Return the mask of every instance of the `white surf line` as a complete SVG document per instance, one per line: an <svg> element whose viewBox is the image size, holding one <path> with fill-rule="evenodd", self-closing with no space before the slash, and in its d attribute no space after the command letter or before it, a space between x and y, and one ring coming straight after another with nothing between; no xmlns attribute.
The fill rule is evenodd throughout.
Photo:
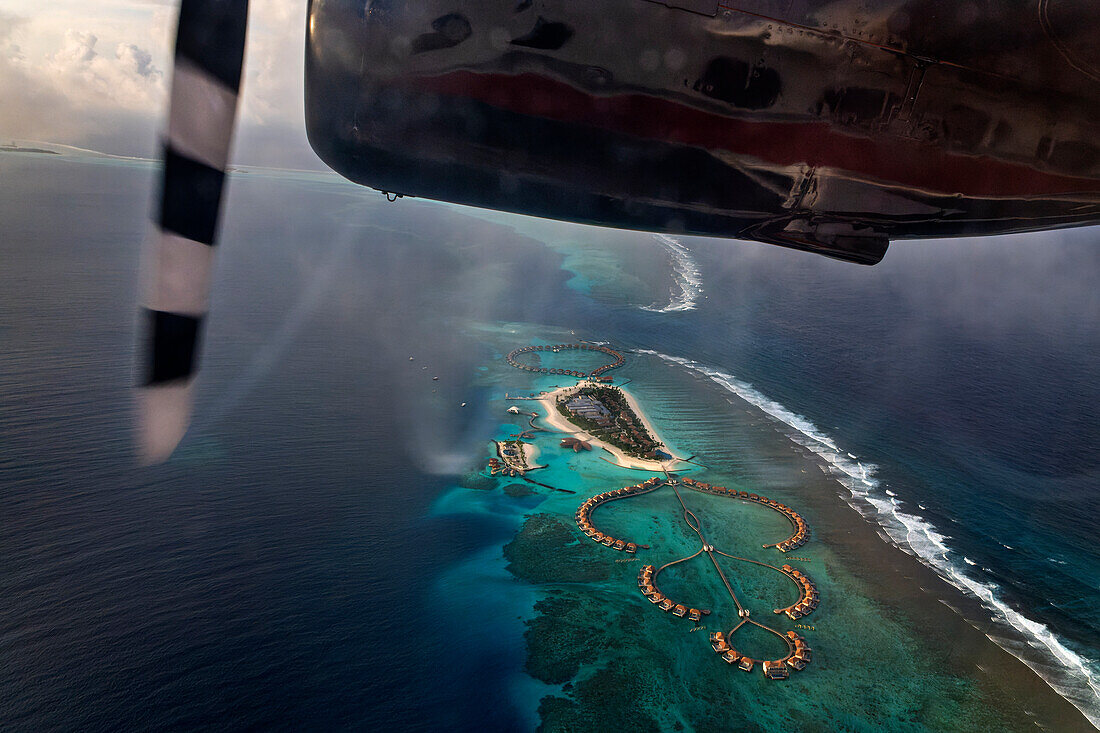
<svg viewBox="0 0 1100 733"><path fill-rule="evenodd" d="M698 297L702 292L702 274L689 249L678 240L666 235L658 234L653 236L669 254L675 283L680 293L672 293L670 303L665 306L642 306L643 310L662 313L695 310Z"/></svg>
<svg viewBox="0 0 1100 733"><path fill-rule="evenodd" d="M998 597L999 586L980 581L968 575L964 567L948 557L949 553L962 557L945 543L948 538L922 516L902 511L896 497L880 495L875 464L863 462L839 448L833 439L811 421L764 395L751 385L729 374L694 361L640 348L637 353L651 355L702 374L792 429L787 435L791 440L813 452L828 464L827 472L849 491L851 499L848 503L863 515L873 518L899 548L919 558L959 590L980 600L995 620L1009 624L1026 639L1029 646L1046 657L1050 667L1042 667L1013 648L1010 640L989 636L991 640L1032 669L1057 692L1079 709L1094 726L1100 729L1100 677L1085 659L1065 646L1046 625L1028 618L1011 607Z"/></svg>

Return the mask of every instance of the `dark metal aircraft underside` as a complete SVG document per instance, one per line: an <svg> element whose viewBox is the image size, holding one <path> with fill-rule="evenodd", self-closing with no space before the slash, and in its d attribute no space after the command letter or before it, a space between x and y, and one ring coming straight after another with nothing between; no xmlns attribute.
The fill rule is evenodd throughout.
<svg viewBox="0 0 1100 733"><path fill-rule="evenodd" d="M865 0L714 0L499 0L311 0L306 59L307 127L311 144L324 161L347 178L380 190L571 221L623 228L753 239L872 265L882 258L890 239L960 236L1037 230L1100 223L1100 17L1084 0L900 0L870 3Z"/></svg>

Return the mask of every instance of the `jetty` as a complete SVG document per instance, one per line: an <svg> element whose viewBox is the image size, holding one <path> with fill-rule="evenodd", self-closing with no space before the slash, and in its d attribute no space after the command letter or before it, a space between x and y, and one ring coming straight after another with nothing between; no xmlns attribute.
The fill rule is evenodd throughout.
<svg viewBox="0 0 1100 733"><path fill-rule="evenodd" d="M651 478L644 482L597 495L585 501L578 509L575 515L576 522L584 534L594 541L617 550L625 551L631 554L635 553L638 549L649 549L649 546L611 537L598 530L593 524L591 518L592 511L599 506L608 502L648 493L656 490L662 486L662 480L658 478Z"/></svg>
<svg viewBox="0 0 1100 733"><path fill-rule="evenodd" d="M699 516L689 508L679 490L680 485L696 491L762 505L782 514L790 520L796 531L792 538L761 546L787 551L794 542L803 543L809 532L805 520L789 506L757 494L734 490L689 478L678 478L665 471L665 479L653 477L641 483L601 493L588 499L578 508L575 517L580 530L592 540L608 548L632 553L650 547L611 536L599 530L592 521L593 510L607 502L626 499L671 487L680 506L684 521L699 538L700 546L694 553L661 565L645 564L639 571L636 585L644 597L659 610L677 618L688 618L694 625L713 612L709 609L694 607L668 595L658 586L658 577L662 572L702 555L708 558L737 610L737 623L727 631L710 633L710 646L726 663L748 673L758 666L767 680L787 680L792 672L805 669L813 655L804 638L794 631L781 632L753 618L750 610L738 596L717 557L722 557L771 569L791 581L798 591L798 598L786 608L773 609L773 613L795 621L813 611L818 605L818 588L804 573L788 564L778 567L762 561L736 556L719 549L707 539ZM772 634L784 642L788 652L779 658L759 659L744 654L733 646L733 636L745 625L753 625Z"/></svg>
<svg viewBox="0 0 1100 733"><path fill-rule="evenodd" d="M586 343L572 343L552 345L532 345L516 349L505 356L507 361L512 367L536 373L562 375L584 378L594 379L598 381L610 381L610 378L600 376L606 371L622 366L625 360L621 353L606 346ZM576 350L601 352L612 357L612 361L589 372L577 370L553 369L538 367L518 361L518 357L527 353L547 351L557 353L566 350Z"/></svg>
<svg viewBox="0 0 1100 733"><path fill-rule="evenodd" d="M672 615L681 618L687 618L694 623L698 623L703 617L709 615L712 611L705 609L700 609L692 607L687 604L677 603L661 592L656 585L655 580L656 575L667 566L657 569L652 565L644 565L640 571L638 577L638 586L642 594L663 611L671 611Z"/></svg>
<svg viewBox="0 0 1100 733"><path fill-rule="evenodd" d="M763 545L764 549L774 547L785 553L801 546L809 539L810 528L801 515L789 507L779 502L756 494L713 485L693 479L689 477L684 477L681 482L688 488L705 493L728 497L751 503L758 504L772 509L780 513L790 521L795 531L787 538L779 542Z"/></svg>
<svg viewBox="0 0 1100 733"><path fill-rule="evenodd" d="M647 563L638 572L636 582L641 595L669 618L687 619L695 631L704 617L731 614L709 637L710 647L730 668L750 672L758 667L766 680L785 680L811 663L812 651L804 638L793 630L781 631L757 619L772 619L782 623L803 618L819 607L818 586L802 571L787 563L779 567L759 559L738 556L719 548L708 538L704 520L687 505L693 495L683 489L758 505L781 514L792 525L789 535L759 547L787 553L808 542L811 530L802 515L784 503L768 497L670 473L670 468L683 461L705 471L706 467L670 454L632 396L621 388L606 385L612 379L603 373L625 363L622 354L604 345L583 343L530 346L514 349L506 358L512 367L535 373L578 377L579 383L527 396L504 396L509 400L538 400L546 411L545 424L560 433L560 447L578 454L598 447L615 459L620 467L651 472L650 477L634 485L608 490L585 499L574 514L580 533L601 546L628 555L653 549L640 538L623 538L600 530L593 514L601 506L663 490L675 496L688 538L697 537L699 545L688 555L661 564ZM772 609L772 615L753 616L751 598L740 598L730 577L736 563L748 563L771 570L794 587L790 605ZM719 597L692 605L683 597L671 597L659 585L662 572L675 576L681 565L698 557L704 565L692 571L715 572L718 581L708 585ZM572 369L545 368L521 362L522 355L537 352L559 352L572 349L599 352L611 358L609 362L589 372ZM490 460L490 472L523 477L532 467L522 439L497 442L497 457ZM747 654L736 644L738 630L753 625L779 638L787 649L785 655L769 658ZM539 413L530 413L529 429L512 438L530 438L535 430L547 430L534 425ZM685 593L680 584L664 583L677 596ZM518 405L507 408L511 415L525 414ZM715 605L728 594L733 606ZM700 577L694 572L686 577Z"/></svg>

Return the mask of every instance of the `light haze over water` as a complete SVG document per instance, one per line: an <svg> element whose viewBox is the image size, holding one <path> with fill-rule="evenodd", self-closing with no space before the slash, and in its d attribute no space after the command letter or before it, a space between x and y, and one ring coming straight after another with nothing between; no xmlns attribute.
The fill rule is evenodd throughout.
<svg viewBox="0 0 1100 733"><path fill-rule="evenodd" d="M4 502L0 626L0 723L17 730L182 727L510 727L530 720L523 702L470 710L490 689L516 698L525 653L519 616L530 614L533 590L513 587L499 598L520 632L493 637L441 615L435 596L457 567L497 563L527 505L444 512L434 505L479 464L502 419L488 401L501 398L482 376L501 356L478 329L567 332L669 357L633 355L638 369L679 368L708 381L714 410L735 393L760 407L841 479L835 490L884 528L884 534L987 603L989 617L1032 643L1017 652L1097 719L1100 622L1100 424L1094 411L1100 402L1100 252L1095 229L985 239L895 243L882 264L868 269L756 244L604 231L406 200L394 204L330 175L247 170L231 176L194 426L171 463L138 470L130 450L138 258L156 170L150 162L7 153L0 160L0 495Z"/></svg>

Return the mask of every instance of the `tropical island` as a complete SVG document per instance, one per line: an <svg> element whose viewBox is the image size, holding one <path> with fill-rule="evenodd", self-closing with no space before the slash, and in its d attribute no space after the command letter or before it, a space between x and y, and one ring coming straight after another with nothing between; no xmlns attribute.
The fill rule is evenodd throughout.
<svg viewBox="0 0 1100 733"><path fill-rule="evenodd" d="M546 413L546 422L556 429L605 450L623 467L661 472L682 460L667 449L631 394L621 388L588 381L542 394L538 398Z"/></svg>
<svg viewBox="0 0 1100 733"><path fill-rule="evenodd" d="M489 465L491 475L520 476L531 470L541 467L533 463L539 452L537 446L518 440L506 440L504 441L495 441L497 457L490 459Z"/></svg>
<svg viewBox="0 0 1100 733"><path fill-rule="evenodd" d="M628 721L635 730L763 730L811 728L865 730L1028 730L1041 720L1060 728L1078 720L1070 703L1042 687L1043 683L982 634L968 637L971 622L927 588L935 583L933 572L885 553L874 530L846 523L851 509L832 498L834 478L813 462L764 429L751 435L781 470L753 473L690 457L658 461L662 440L631 393L608 387L609 375L593 379L592 356L617 357L605 350L582 349L570 363L572 344L521 348L510 354L513 367L542 375L576 377L574 384L542 384L522 396L504 394L505 401L539 401L541 410L507 409L527 423L515 438L555 446L546 480L583 499L579 505L550 495L529 515L504 551L508 573L540 590L533 616L525 621L526 671L537 681L560 688L537 702L541 731L608 730ZM922 595L892 581L900 570L921 580ZM620 482L609 463L651 474ZM836 543L858 561L855 574L829 548ZM821 545L810 541L810 520L824 528ZM737 425L754 430L755 416L748 413ZM877 583L874 599L859 590L866 583ZM728 479L710 484L712 471ZM503 484L508 496L520 484ZM867 699L884 701L869 710ZM524 483L555 489L523 477ZM532 351L532 363L518 361Z"/></svg>
<svg viewBox="0 0 1100 733"><path fill-rule="evenodd" d="M678 550L661 565L645 564L638 573L637 586L645 598L659 610L691 622L693 630L703 630L702 619L712 615L711 601L719 601L724 610L715 617L720 629L709 633L710 646L725 662L749 672L759 663L766 679L781 680L806 667L813 655L805 639L794 630L781 631L754 618L727 573L735 562L768 569L792 584L797 595L789 596L771 612L795 622L818 607L818 587L800 570L726 552L714 543L727 540L723 517L712 521L712 529L704 527L709 514L724 514L720 505L683 496L682 491L730 499L773 510L788 520L792 533L784 539L763 545L761 549L776 548L783 554L800 546L808 540L809 526L798 512L778 501L746 491L730 489L672 473L672 465L683 462L667 450L635 398L623 389L575 369L532 367L516 361L516 356L542 347L523 347L508 354L509 364L525 370L580 377L580 382L537 396L546 413L546 421L565 434L560 446L577 453L595 444L614 456L620 465L658 474L631 486L607 490L589 497L575 510L575 523L582 534L600 545L630 556L653 549L650 544L618 536L619 530L598 528L593 513L601 508L601 516L611 516L601 507L657 492L673 496L684 526ZM520 476L527 468L526 443L513 439L496 443L503 472ZM758 647L751 657L731 646L738 630L756 628L771 637L770 643L749 639L749 648ZM619 353L603 347L602 351L616 357L615 367L624 361ZM658 576L672 579L667 587L657 585ZM568 344L549 347L555 353L572 347ZM716 571L717 579L704 580L708 570ZM660 555L673 548L659 547ZM508 412L522 413L513 406ZM735 608L736 620L729 617ZM700 566L699 557L708 560Z"/></svg>

